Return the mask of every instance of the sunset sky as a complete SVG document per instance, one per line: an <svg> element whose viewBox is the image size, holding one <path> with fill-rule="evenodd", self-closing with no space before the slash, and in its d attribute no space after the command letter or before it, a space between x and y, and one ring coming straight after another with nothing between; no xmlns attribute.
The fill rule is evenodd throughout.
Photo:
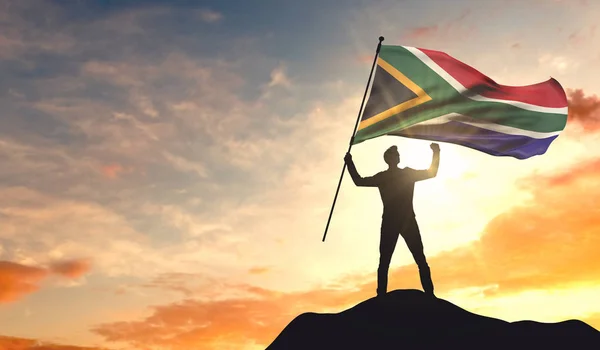
<svg viewBox="0 0 600 350"><path fill-rule="evenodd" d="M49 349L53 350L142 349L264 349L294 317L303 312L338 312L375 295L381 204L377 190L356 187L345 177L325 243L321 240L379 36L385 36L384 44L412 46L444 51L505 85L526 85L556 78L566 90L570 102L567 127L545 154L524 160L494 156L442 142L438 177L416 184L414 204L437 295L469 311L510 321L529 319L546 323L579 318L600 330L600 33L600 1L561 0L429 0L178 1L176 6L163 1L0 1L0 350ZM391 145L399 146L401 166L426 169L431 161L430 142L385 136L356 145L352 152L358 171L366 177L386 168L381 153ZM421 289L417 269L406 246L400 240L391 264L389 289Z"/></svg>

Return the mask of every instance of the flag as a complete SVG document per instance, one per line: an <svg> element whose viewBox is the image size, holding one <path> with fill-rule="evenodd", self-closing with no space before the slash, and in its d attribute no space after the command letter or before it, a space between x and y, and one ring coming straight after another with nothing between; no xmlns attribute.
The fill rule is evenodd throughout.
<svg viewBox="0 0 600 350"><path fill-rule="evenodd" d="M457 144L496 156L511 156L521 160L545 153L552 142L565 127L568 109L566 95L560 83L552 78L544 82L525 86L507 86L499 84L468 65L442 52L411 47L382 45L369 97L364 109L353 144L384 135L392 135Z"/></svg>

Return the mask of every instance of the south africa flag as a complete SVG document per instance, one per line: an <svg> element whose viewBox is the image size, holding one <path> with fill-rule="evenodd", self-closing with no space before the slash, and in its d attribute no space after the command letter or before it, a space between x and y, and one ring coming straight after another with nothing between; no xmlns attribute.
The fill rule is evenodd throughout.
<svg viewBox="0 0 600 350"><path fill-rule="evenodd" d="M545 153L551 143L565 127L568 113L566 94L560 84L553 78L537 84L525 86L507 86L501 85L464 63L442 52L411 47L382 45L369 98L364 109L353 143L357 144L369 139L384 135L392 135L458 144L496 156L511 156L521 160Z"/></svg>

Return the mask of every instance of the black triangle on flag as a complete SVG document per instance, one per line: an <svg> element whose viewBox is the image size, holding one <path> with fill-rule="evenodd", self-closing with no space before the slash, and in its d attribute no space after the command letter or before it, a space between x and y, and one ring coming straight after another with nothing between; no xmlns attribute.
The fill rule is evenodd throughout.
<svg viewBox="0 0 600 350"><path fill-rule="evenodd" d="M402 103L414 99L418 97L416 93L412 91L379 65L376 67L375 77L372 86L370 95L364 110L361 120L366 120Z"/></svg>
<svg viewBox="0 0 600 350"><path fill-rule="evenodd" d="M358 130L362 129L411 108L431 100L431 97L419 86L412 81L401 72L380 57L379 58L369 98L364 109Z"/></svg>

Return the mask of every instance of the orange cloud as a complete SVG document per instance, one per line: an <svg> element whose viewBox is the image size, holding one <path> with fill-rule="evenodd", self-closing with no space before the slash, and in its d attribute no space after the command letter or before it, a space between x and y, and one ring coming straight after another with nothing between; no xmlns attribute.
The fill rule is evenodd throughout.
<svg viewBox="0 0 600 350"><path fill-rule="evenodd" d="M587 181L592 178L600 177L600 159L594 159L579 165L567 171L550 176L537 175L537 176L520 180L522 186L529 187L537 185L542 185L548 187L559 187L563 188L567 186L571 186L578 181Z"/></svg>
<svg viewBox="0 0 600 350"><path fill-rule="evenodd" d="M0 336L0 350L104 350L100 348L90 347L84 347L64 345L42 342L38 340L33 339L19 338L14 337Z"/></svg>
<svg viewBox="0 0 600 350"><path fill-rule="evenodd" d="M238 286L239 290L249 294L247 297L223 300L187 300L177 303L153 307L154 313L141 321L109 323L97 326L91 330L104 337L106 341L125 342L131 346L140 348L155 347L180 350L195 348L210 349L241 348L249 344L268 345L276 336L295 316L308 310L328 308L343 308L372 296L372 291L359 289L352 291L336 289L325 289L299 293L280 293L256 287L246 286Z"/></svg>
<svg viewBox="0 0 600 350"><path fill-rule="evenodd" d="M73 260L58 262L51 265L51 269L53 272L72 279L75 279L80 277L89 271L91 266L90 261L86 259L82 259L80 260Z"/></svg>
<svg viewBox="0 0 600 350"><path fill-rule="evenodd" d="M567 89L569 114L568 115L567 129L570 123L576 123L582 126L585 132L596 132L600 130L600 99L597 95L585 96L584 92L580 89L573 89L575 90Z"/></svg>
<svg viewBox="0 0 600 350"><path fill-rule="evenodd" d="M248 270L249 275L250 274L263 274L269 271L271 269L267 267L254 267Z"/></svg>
<svg viewBox="0 0 600 350"><path fill-rule="evenodd" d="M22 265L7 261L0 261L0 303L4 303L16 301L23 296L34 292L39 289L39 284L48 274L47 270L41 268Z"/></svg>
<svg viewBox="0 0 600 350"><path fill-rule="evenodd" d="M41 282L52 273L71 279L80 277L89 270L90 265L87 260L72 260L52 264L50 268L28 266L8 261L0 261L0 303L5 303L17 301L26 295L39 291Z"/></svg>
<svg viewBox="0 0 600 350"><path fill-rule="evenodd" d="M121 165L117 164L109 164L107 165L103 165L100 170L102 174L106 177L110 179L114 179L118 177L118 175L124 171L123 167Z"/></svg>

